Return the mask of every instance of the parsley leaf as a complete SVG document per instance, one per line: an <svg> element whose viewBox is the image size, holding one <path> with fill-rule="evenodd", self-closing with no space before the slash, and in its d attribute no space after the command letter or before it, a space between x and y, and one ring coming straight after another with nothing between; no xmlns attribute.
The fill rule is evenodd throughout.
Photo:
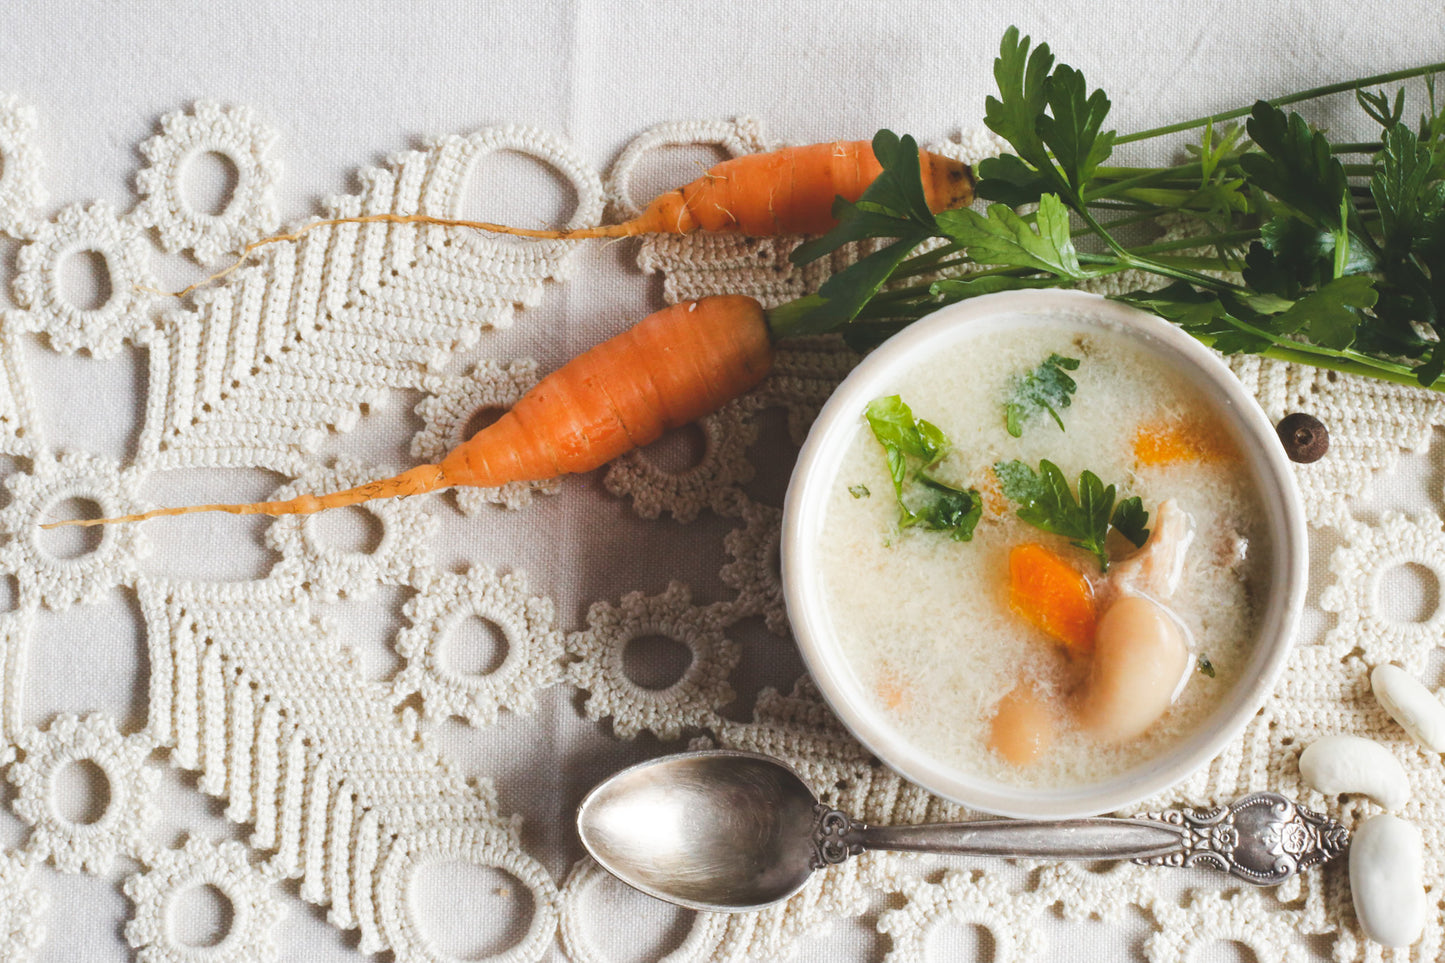
<svg viewBox="0 0 1445 963"><path fill-rule="evenodd" d="M1210 659L1205 655L1200 654L1197 660L1197 670L1202 674L1210 678L1216 678L1216 670Z"/></svg>
<svg viewBox="0 0 1445 963"><path fill-rule="evenodd" d="M1383 133L1378 166L1370 182L1370 192L1378 207L1387 258L1400 257L1407 253L1417 238L1423 237L1431 224L1440 217L1445 204L1445 184L1441 183L1433 169L1433 155L1430 146L1418 142L1416 135L1405 125L1397 122L1387 127Z"/></svg>
<svg viewBox="0 0 1445 963"><path fill-rule="evenodd" d="M1045 194L1039 200L1039 207L1033 227L1006 205L999 203L989 205L986 216L967 208L945 211L936 216L939 231L967 249L969 257L979 264L1022 267L1077 279L1089 276L1081 267L1071 238L1068 210L1055 194Z"/></svg>
<svg viewBox="0 0 1445 963"><path fill-rule="evenodd" d="M984 182L980 187L980 194L1019 204L1018 195L1026 196L1046 184L1073 202L1081 201L1086 185L1102 162L1111 155L1116 132L1100 130L1111 105L1103 90L1089 92L1083 74L1068 65L1054 66L1055 58L1045 43L1030 51L1031 38L1020 36L1017 27L1010 27L1003 37L993 71L1000 95L985 101L985 125L1009 143L1022 163L1003 161L981 166ZM996 177L1003 182L997 191L989 182ZM1029 175L1029 167L1037 172L1038 181Z"/></svg>
<svg viewBox="0 0 1445 963"><path fill-rule="evenodd" d="M1376 302L1377 296L1372 279L1364 275L1353 275L1334 279L1316 290L1305 295L1288 308L1271 319L1271 329L1282 334L1305 333L1315 343L1333 349L1345 349L1354 341L1356 329L1362 320L1358 309L1371 308Z"/></svg>
<svg viewBox="0 0 1445 963"><path fill-rule="evenodd" d="M1053 353L1028 374L1015 378L1009 400L1005 405L1005 422L1008 433L1015 438L1021 437L1023 421L1042 411L1046 411L1062 431L1065 427L1057 408L1071 406L1071 398L1078 385L1066 372L1079 369L1080 360Z"/></svg>
<svg viewBox="0 0 1445 963"><path fill-rule="evenodd" d="M1037 126L1044 143L1052 150L1056 164L1060 167L1065 180L1079 196L1097 168L1112 153L1115 131L1101 132L1101 126L1112 105L1101 88L1089 93L1082 73L1066 65L1059 65L1046 85L1051 116L1045 115L1038 119Z"/></svg>
<svg viewBox="0 0 1445 963"><path fill-rule="evenodd" d="M982 514L982 499L976 489L960 489L937 478L930 472L948 451L948 442L940 428L925 420L915 419L911 410L897 395L876 399L868 405L865 415L875 437L883 447L900 511L900 528L920 527L926 530L947 532L956 541L969 541Z"/></svg>
<svg viewBox="0 0 1445 963"><path fill-rule="evenodd" d="M1000 96L985 98L985 123L990 129L1010 143L1019 157L1041 171L1053 167L1039 133L1037 119L1044 111L1048 96L1046 84L1055 59L1047 44L1041 44L1030 53L1031 40L1028 36L1021 39L1017 27L1010 26L1001 40L1000 52L994 63L994 74Z"/></svg>
<svg viewBox="0 0 1445 963"><path fill-rule="evenodd" d="M1247 124L1248 133L1260 150L1242 155L1238 161L1253 184L1287 204L1321 227L1331 228L1338 223L1341 204L1348 199L1348 185L1342 164L1331 152L1329 143L1323 134L1311 130L1304 118L1295 113L1288 114L1264 101L1257 101Z"/></svg>
<svg viewBox="0 0 1445 963"><path fill-rule="evenodd" d="M1099 562L1102 571L1107 571L1108 557L1105 542L1111 524L1138 546L1147 538L1147 515L1138 496L1126 500L1115 507L1116 489L1114 485L1105 486L1095 474L1086 470L1080 475L1077 500L1060 469L1049 460L1041 460L1037 473L1022 461L995 464L994 470L1005 496L1020 505L1016 515L1026 523L1047 532L1068 538L1071 544L1093 554Z"/></svg>

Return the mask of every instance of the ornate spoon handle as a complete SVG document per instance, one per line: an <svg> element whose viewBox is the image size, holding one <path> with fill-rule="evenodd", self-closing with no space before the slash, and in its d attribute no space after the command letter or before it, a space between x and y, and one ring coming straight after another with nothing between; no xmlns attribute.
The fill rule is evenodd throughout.
<svg viewBox="0 0 1445 963"><path fill-rule="evenodd" d="M1143 864L1182 866L1207 865L1257 885L1274 885L1313 865L1341 853L1348 844L1348 832L1339 824L1276 793L1255 793L1224 807L1202 810L1177 810L1146 814L1133 818L1099 818L1056 821L996 820L876 828L853 820L841 812L821 807L814 837L817 864L838 863L867 849L1023 858L1099 860L1130 859Z"/></svg>

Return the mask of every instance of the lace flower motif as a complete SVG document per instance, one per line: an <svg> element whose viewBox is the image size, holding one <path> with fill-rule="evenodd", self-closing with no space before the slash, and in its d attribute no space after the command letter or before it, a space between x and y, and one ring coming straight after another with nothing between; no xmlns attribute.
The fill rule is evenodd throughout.
<svg viewBox="0 0 1445 963"><path fill-rule="evenodd" d="M465 376L436 379L427 385L430 395L416 406L415 411L423 419L424 428L414 436L411 448L412 456L435 463L467 439L466 428L479 411L509 408L540 380L539 365L529 357L506 363L487 360L478 363ZM530 503L534 493L553 495L561 490L561 478L530 482L514 482L493 488L466 487L454 490L457 505L464 515L476 515L486 504L500 504L509 509L519 509Z"/></svg>
<svg viewBox="0 0 1445 963"><path fill-rule="evenodd" d="M746 450L756 439L758 432L756 424L744 418L742 404L734 402L694 423L704 436L704 451L698 463L676 471L666 469L657 464L646 449L630 451L614 461L608 468L604 480L606 488L615 495L632 498L634 510L642 518L655 518L666 509L679 522L690 522L714 499L735 486L751 480L755 470L746 457Z"/></svg>
<svg viewBox="0 0 1445 963"><path fill-rule="evenodd" d="M1257 891L1241 890L1230 893L1196 890L1190 892L1188 905L1182 907L1167 899L1157 899L1152 909L1160 927L1145 943L1145 955L1151 963L1182 963L1205 958L1209 945L1234 941L1248 947L1258 963L1302 963L1311 958L1303 946L1293 943L1301 924L1300 912L1272 905Z"/></svg>
<svg viewBox="0 0 1445 963"><path fill-rule="evenodd" d="M568 650L579 659L566 669L569 681L590 693L583 709L593 721L612 715L614 732L619 738L630 739L646 728L662 739L676 739L685 725L703 725L715 718L714 710L732 701L735 695L727 679L740 658L740 648L722 632L722 620L716 607L693 607L687 586L673 581L662 595L648 597L639 591L625 595L618 606L604 601L593 604L588 613L588 629L568 636ZM656 690L642 687L627 676L624 666L624 652L633 640L659 634L688 646L693 661L673 684Z"/></svg>
<svg viewBox="0 0 1445 963"><path fill-rule="evenodd" d="M419 691L427 718L459 715L474 727L493 724L501 708L524 713L535 709L535 691L558 682L563 674L559 663L564 651L564 635L555 627L555 606L549 598L529 595L524 577L518 573L499 575L484 567L474 567L464 574L429 572L412 583L419 593L403 609L412 625L398 633L394 647L409 663L393 681L398 698ZM499 667L483 676L454 671L447 666L445 652L448 638L468 616L476 616L495 625L505 638L506 654Z"/></svg>
<svg viewBox="0 0 1445 963"><path fill-rule="evenodd" d="M48 547L52 533L42 531L38 525L50 520L52 507L71 498L95 501L105 517L141 511L138 473L132 469L123 470L107 459L76 452L61 454L58 459L38 458L31 473L16 472L4 479L13 499L0 513L0 531L12 533L12 539L0 549L0 568L15 574L23 589L33 589L45 605L55 610L99 600L113 585L129 583L138 573L137 560L147 554L150 547L137 525L101 525L99 542L93 550L68 559L57 556Z"/></svg>
<svg viewBox="0 0 1445 963"><path fill-rule="evenodd" d="M151 248L140 226L120 218L103 202L84 208L77 204L62 209L55 221L36 227L31 241L20 249L13 291L16 302L25 311L18 316L28 329L46 333L54 350L67 354L86 349L99 359L115 355L124 339L136 334L149 324L147 309L155 296L141 289L157 286L149 267ZM93 308L78 306L62 286L61 271L67 259L86 252L99 254L105 265L108 294L104 302Z"/></svg>
<svg viewBox="0 0 1445 963"><path fill-rule="evenodd" d="M41 159L32 139L37 123L34 108L24 104L16 96L0 96L0 231L23 240L34 232L33 210L46 201L46 193L41 181Z"/></svg>
<svg viewBox="0 0 1445 963"><path fill-rule="evenodd" d="M439 523L425 509L425 498L391 498L371 501L350 510L367 512L381 522L383 535L373 551L353 551L327 544L318 531L325 523L322 514L280 516L267 530L266 543L285 557L297 560L315 598L331 602L342 596L360 598L372 594L378 585L406 583L414 569L428 564L430 540ZM272 497L280 501L300 494L342 490L395 474L390 468L364 465L340 458L330 469L311 468L294 482L279 489Z"/></svg>
<svg viewBox="0 0 1445 963"><path fill-rule="evenodd" d="M558 891L549 872L523 850L516 837L515 825L508 827L470 822L462 825L436 825L421 827L401 836L391 845L376 875L374 900L383 930L396 960L444 963L456 958L442 951L418 923L413 912L418 901L413 889L419 867L440 862L466 862L477 866L494 868L512 877L529 892L531 907L526 929L512 946L485 958L492 963L532 963L543 959L556 939Z"/></svg>
<svg viewBox="0 0 1445 963"><path fill-rule="evenodd" d="M141 963L260 963L276 958L272 930L284 913L282 902L273 885L251 866L245 845L234 842L215 843L192 837L180 849L164 850L154 856L150 870L127 878L123 890L135 906L133 918L125 925L125 936ZM201 948L180 941L175 934L172 919L176 897L206 884L215 887L228 899L232 912L229 929L217 944Z"/></svg>
<svg viewBox="0 0 1445 963"><path fill-rule="evenodd" d="M160 776L144 762L153 745L142 736L122 737L108 717L96 714L81 720L69 714L58 716L45 731L28 728L16 735L16 745L25 753L22 761L13 764L6 775L18 789L12 808L32 828L26 848L38 858L50 858L61 871L105 873L117 854L134 854L144 843L145 832L155 812L150 798ZM69 765L86 759L100 768L108 781L109 801L103 814L93 823L77 823L58 812L54 796L56 776Z"/></svg>
<svg viewBox="0 0 1445 963"><path fill-rule="evenodd" d="M31 884L30 879L34 856L28 852L0 852L0 960L26 960L41 946L45 937L45 925L40 921L50 903L49 893Z"/></svg>
<svg viewBox="0 0 1445 963"><path fill-rule="evenodd" d="M275 230L279 220L273 191L280 175L280 164L266 156L277 138L274 130L256 120L247 107L225 108L211 101L198 101L191 115L180 110L166 115L161 119L162 133L141 144L141 151L150 163L137 174L137 189L145 198L133 215L139 225L156 227L163 248L170 253L190 247L199 261L210 264L233 252L239 252L245 244ZM188 200L182 181L193 158L208 152L221 155L233 163L237 176L233 191L219 214L197 210Z"/></svg>
<svg viewBox="0 0 1445 963"><path fill-rule="evenodd" d="M903 884L907 902L903 907L883 913L878 920L877 929L892 938L893 946L882 963L907 963L928 958L927 946L932 929L946 922L978 925L988 930L994 941L993 960L997 963L1028 963L1041 957L1046 950L1042 931L1034 920L1042 908L1025 893L1010 890L999 880L978 871L957 871L947 873L939 884L930 884L914 877Z"/></svg>
<svg viewBox="0 0 1445 963"><path fill-rule="evenodd" d="M725 536L724 545L732 560L721 568L719 574L724 583L739 593L735 604L741 612L762 614L768 629L775 634L785 637L789 631L781 582L780 553L781 510L747 499L743 499L738 509L745 522L744 527L731 531Z"/></svg>
<svg viewBox="0 0 1445 963"><path fill-rule="evenodd" d="M1396 661L1412 674L1424 674L1432 651L1445 639L1445 605L1439 606L1421 622L1392 619L1382 609L1381 580L1403 565L1419 565L1433 573L1440 584L1445 584L1445 537L1439 518L1429 515L1416 520L1395 512L1386 512L1376 527L1350 522L1345 532L1345 543L1334 552L1329 565L1337 579L1321 594L1320 608L1338 615L1335 626L1324 636L1323 644L1340 658L1360 647L1364 661L1371 665Z"/></svg>

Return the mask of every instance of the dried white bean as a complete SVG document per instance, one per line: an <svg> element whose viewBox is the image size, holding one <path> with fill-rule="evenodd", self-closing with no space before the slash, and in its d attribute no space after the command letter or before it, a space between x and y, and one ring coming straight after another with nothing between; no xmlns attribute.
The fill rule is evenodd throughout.
<svg viewBox="0 0 1445 963"><path fill-rule="evenodd" d="M1355 793L1367 795L1388 810L1398 809L1409 799L1411 792L1407 776L1402 766L1388 749L1372 740L1350 735L1331 735L1318 740L1305 749L1299 760L1300 772L1307 784L1325 795Z"/></svg>
<svg viewBox="0 0 1445 963"><path fill-rule="evenodd" d="M1365 821L1354 831L1349 854L1349 878L1356 915L1369 938L1386 946L1397 947L1408 946L1420 938L1426 918L1427 902L1423 886L1423 843L1420 831L1413 823L1388 814L1380 814Z"/></svg>
<svg viewBox="0 0 1445 963"><path fill-rule="evenodd" d="M1392 664L1381 664L1373 670L1370 677L1373 693L1387 713L1417 742L1434 752L1445 752L1445 707L1425 686L1404 670Z"/></svg>

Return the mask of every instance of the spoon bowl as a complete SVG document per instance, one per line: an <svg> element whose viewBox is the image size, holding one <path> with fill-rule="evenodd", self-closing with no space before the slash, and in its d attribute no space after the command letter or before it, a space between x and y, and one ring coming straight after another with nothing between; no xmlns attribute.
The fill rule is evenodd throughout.
<svg viewBox="0 0 1445 963"><path fill-rule="evenodd" d="M741 911L761 908L797 893L813 872L811 835L818 819L815 795L792 770L766 757L731 750L680 754L624 769L592 790L582 802L577 817L581 841L598 862L623 881L645 893L695 909Z"/></svg>

